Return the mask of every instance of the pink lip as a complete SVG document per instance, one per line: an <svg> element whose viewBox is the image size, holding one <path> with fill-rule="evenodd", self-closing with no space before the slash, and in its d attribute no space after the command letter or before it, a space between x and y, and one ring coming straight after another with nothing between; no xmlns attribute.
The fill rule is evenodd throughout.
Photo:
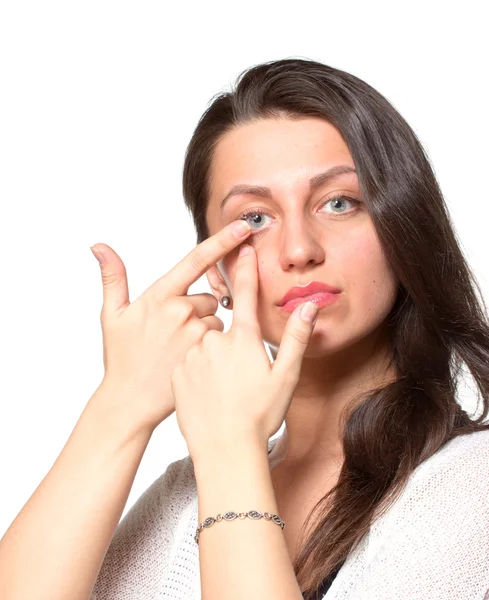
<svg viewBox="0 0 489 600"><path fill-rule="evenodd" d="M304 298L318 294L335 295L339 294L341 290L323 282L313 281L304 286L298 285L293 287L284 295L278 305L282 307L288 303L299 298L304 302Z"/></svg>
<svg viewBox="0 0 489 600"><path fill-rule="evenodd" d="M280 307L282 311L291 313L300 304L310 301L314 302L320 309L328 305L334 303L338 299L339 295L338 293L318 293L311 295L307 296L298 298L291 300Z"/></svg>

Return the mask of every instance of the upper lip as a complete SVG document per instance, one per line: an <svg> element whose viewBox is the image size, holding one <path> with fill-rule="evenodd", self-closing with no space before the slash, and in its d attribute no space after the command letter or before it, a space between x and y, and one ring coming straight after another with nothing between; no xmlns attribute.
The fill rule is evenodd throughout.
<svg viewBox="0 0 489 600"><path fill-rule="evenodd" d="M282 306L288 302L297 298L299 298L322 292L331 293L339 293L342 291L337 288L326 283L316 281L312 281L305 285L297 285L291 288L283 297L279 303L279 306Z"/></svg>

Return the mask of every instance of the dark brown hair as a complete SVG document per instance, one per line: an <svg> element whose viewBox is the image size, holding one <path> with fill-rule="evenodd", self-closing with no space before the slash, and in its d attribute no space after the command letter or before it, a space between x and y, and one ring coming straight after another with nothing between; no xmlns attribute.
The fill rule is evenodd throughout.
<svg viewBox="0 0 489 600"><path fill-rule="evenodd" d="M415 133L385 97L358 77L316 61L290 58L257 65L240 74L232 92L218 94L203 114L188 145L183 168L183 196L195 224L198 244L209 236L205 216L210 186L209 175L213 152L223 135L235 127L259 119L320 117L338 128L352 156L365 202L385 254L400 282L397 299L387 320L392 332L393 359L400 375L397 380L353 399L343 417L343 446L345 458L337 485L315 506L308 519L318 510L317 524L293 565L305 600L313 598L321 581L334 571L366 533L374 519L386 510L400 494L414 469L456 436L489 429L488 417L489 369L489 331L486 306L477 282L461 250L439 186L429 160ZM463 410L457 401L459 377L465 364L478 387L476 414L482 398L482 410L477 418Z"/></svg>

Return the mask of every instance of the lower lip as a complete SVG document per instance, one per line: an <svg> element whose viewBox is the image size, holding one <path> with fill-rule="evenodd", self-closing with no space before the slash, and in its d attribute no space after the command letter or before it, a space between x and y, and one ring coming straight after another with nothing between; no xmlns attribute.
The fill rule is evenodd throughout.
<svg viewBox="0 0 489 600"><path fill-rule="evenodd" d="M288 302L280 307L283 311L288 312L293 312L295 308L299 305L309 301L313 302L320 308L322 308L333 303L338 299L339 293L319 293L308 296L294 299Z"/></svg>

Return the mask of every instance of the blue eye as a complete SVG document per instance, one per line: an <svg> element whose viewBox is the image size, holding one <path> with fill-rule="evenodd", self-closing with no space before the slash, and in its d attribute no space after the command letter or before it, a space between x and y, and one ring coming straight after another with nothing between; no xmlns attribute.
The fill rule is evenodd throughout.
<svg viewBox="0 0 489 600"><path fill-rule="evenodd" d="M337 195L327 200L322 206L325 206L330 203L330 202L335 204L333 205L337 205L338 202L342 202L346 201L352 203L356 208L360 203L361 202L357 200L343 195ZM344 210L343 210L338 213L331 213L333 214L341 216L344 212ZM349 212L345 214L351 214L352 211Z"/></svg>
<svg viewBox="0 0 489 600"><path fill-rule="evenodd" d="M269 216L268 214L260 210L250 209L237 218L247 221L252 229L252 231L256 231L253 226L262 224L263 218L265 216ZM253 219L250 218L253 217Z"/></svg>
<svg viewBox="0 0 489 600"><path fill-rule="evenodd" d="M269 214L260 209L249 209L238 217L239 219L246 220L250 225L253 231L261 231L262 228L255 229L254 225L259 226L263 224L263 217L267 216L271 218ZM346 212L344 209L339 212L328 213L334 215L335 218L350 215L354 212L361 203L359 200L342 195L337 195L331 198L330 198L323 204L321 208L330 203L334 203L334 207L338 208L338 203L343 202L349 202L355 206L355 210Z"/></svg>

